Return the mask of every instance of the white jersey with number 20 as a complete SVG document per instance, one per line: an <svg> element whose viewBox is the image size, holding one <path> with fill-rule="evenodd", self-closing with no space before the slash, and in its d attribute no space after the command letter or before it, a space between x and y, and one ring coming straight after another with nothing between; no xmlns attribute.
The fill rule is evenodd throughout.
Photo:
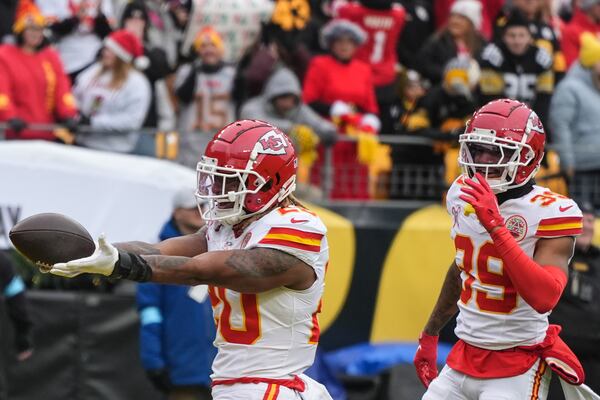
<svg viewBox="0 0 600 400"><path fill-rule="evenodd" d="M210 224L207 233L208 250L250 249L260 247L276 249L296 257L314 269L317 281L307 290L294 290L282 287L258 294L246 294L219 287L208 287L217 328L215 343L218 353L213 364L212 380L223 380L255 377L277 379L292 378L303 373L313 363L320 332L317 315L320 311L320 302L324 287L325 271L329 256L325 226L316 215L300 207L293 206L284 208L277 208L249 225L244 231L236 235L230 226L214 222Z"/></svg>

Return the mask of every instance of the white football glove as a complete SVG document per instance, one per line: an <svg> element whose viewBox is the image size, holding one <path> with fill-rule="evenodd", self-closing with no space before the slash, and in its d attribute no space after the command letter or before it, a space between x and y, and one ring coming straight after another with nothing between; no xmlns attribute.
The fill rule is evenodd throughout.
<svg viewBox="0 0 600 400"><path fill-rule="evenodd" d="M111 275L119 258L118 251L114 246L107 242L104 234L100 234L95 251L91 256L62 263L54 264L52 268L48 272L52 274L64 277L71 278L84 273L88 273L99 274L107 276Z"/></svg>

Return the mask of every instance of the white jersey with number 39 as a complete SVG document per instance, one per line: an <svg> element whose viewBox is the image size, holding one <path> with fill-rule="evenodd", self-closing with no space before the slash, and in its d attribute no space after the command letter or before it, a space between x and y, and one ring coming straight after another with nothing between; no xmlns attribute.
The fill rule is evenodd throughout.
<svg viewBox="0 0 600 400"><path fill-rule="evenodd" d="M463 177L459 177L452 185L447 196L447 209L453 219L451 234L456 250L455 262L461 270L462 290L458 304L460 312L457 321L456 333L459 338L472 345L491 350L499 350L524 345L531 345L539 343L544 339L548 325L548 314L539 314L518 294L509 278L503 271L503 264L490 236L478 220L472 206L460 199ZM541 239L580 235L582 230L582 214L575 202L569 198L559 195L539 186L533 186L532 190L520 197L506 200L499 207L506 226L526 254L533 259L537 241Z"/></svg>
<svg viewBox="0 0 600 400"><path fill-rule="evenodd" d="M279 250L298 258L314 269L316 276L316 282L307 290L294 290L281 287L257 294L246 294L219 287L208 287L217 328L215 343L218 353L213 364L212 380L223 380L250 377L285 379L301 374L313 363L320 332L317 315L320 310L320 302L324 287L325 271L329 256L325 226L316 215L302 208L296 206L276 209L250 224L243 232L236 236L230 226L212 222L207 232L208 251L264 247Z"/></svg>

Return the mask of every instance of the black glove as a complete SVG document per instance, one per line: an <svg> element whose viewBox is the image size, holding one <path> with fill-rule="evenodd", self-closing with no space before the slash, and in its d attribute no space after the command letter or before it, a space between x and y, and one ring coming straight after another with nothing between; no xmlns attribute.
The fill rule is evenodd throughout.
<svg viewBox="0 0 600 400"><path fill-rule="evenodd" d="M77 132L80 122L81 121L76 118L69 118L65 120L62 123L66 129L73 133L73 134Z"/></svg>
<svg viewBox="0 0 600 400"><path fill-rule="evenodd" d="M33 347L33 341L32 334L29 330L28 332L22 333L15 335L15 346L16 350L20 353L26 350L34 348Z"/></svg>
<svg viewBox="0 0 600 400"><path fill-rule="evenodd" d="M147 370L146 372L147 376L157 390L164 393L168 393L172 388L173 386L170 379L169 374L167 370L163 368L164 369L152 370Z"/></svg>
<svg viewBox="0 0 600 400"><path fill-rule="evenodd" d="M23 120L19 118L12 118L8 120L8 124L11 130L12 130L17 133L19 133L27 127L27 123Z"/></svg>
<svg viewBox="0 0 600 400"><path fill-rule="evenodd" d="M78 123L79 126L87 126L91 125L91 118L88 116L82 114L82 115L79 116Z"/></svg>

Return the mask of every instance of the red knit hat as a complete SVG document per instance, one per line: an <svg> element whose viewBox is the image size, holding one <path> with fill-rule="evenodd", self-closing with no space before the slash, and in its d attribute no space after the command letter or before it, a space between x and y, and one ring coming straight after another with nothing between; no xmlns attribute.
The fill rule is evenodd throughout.
<svg viewBox="0 0 600 400"><path fill-rule="evenodd" d="M149 60L144 56L144 50L141 41L132 33L123 29L122 30L118 30L110 34L104 41L104 46L114 52L118 58L125 62L134 64L135 67L139 69L144 69L148 67Z"/></svg>

